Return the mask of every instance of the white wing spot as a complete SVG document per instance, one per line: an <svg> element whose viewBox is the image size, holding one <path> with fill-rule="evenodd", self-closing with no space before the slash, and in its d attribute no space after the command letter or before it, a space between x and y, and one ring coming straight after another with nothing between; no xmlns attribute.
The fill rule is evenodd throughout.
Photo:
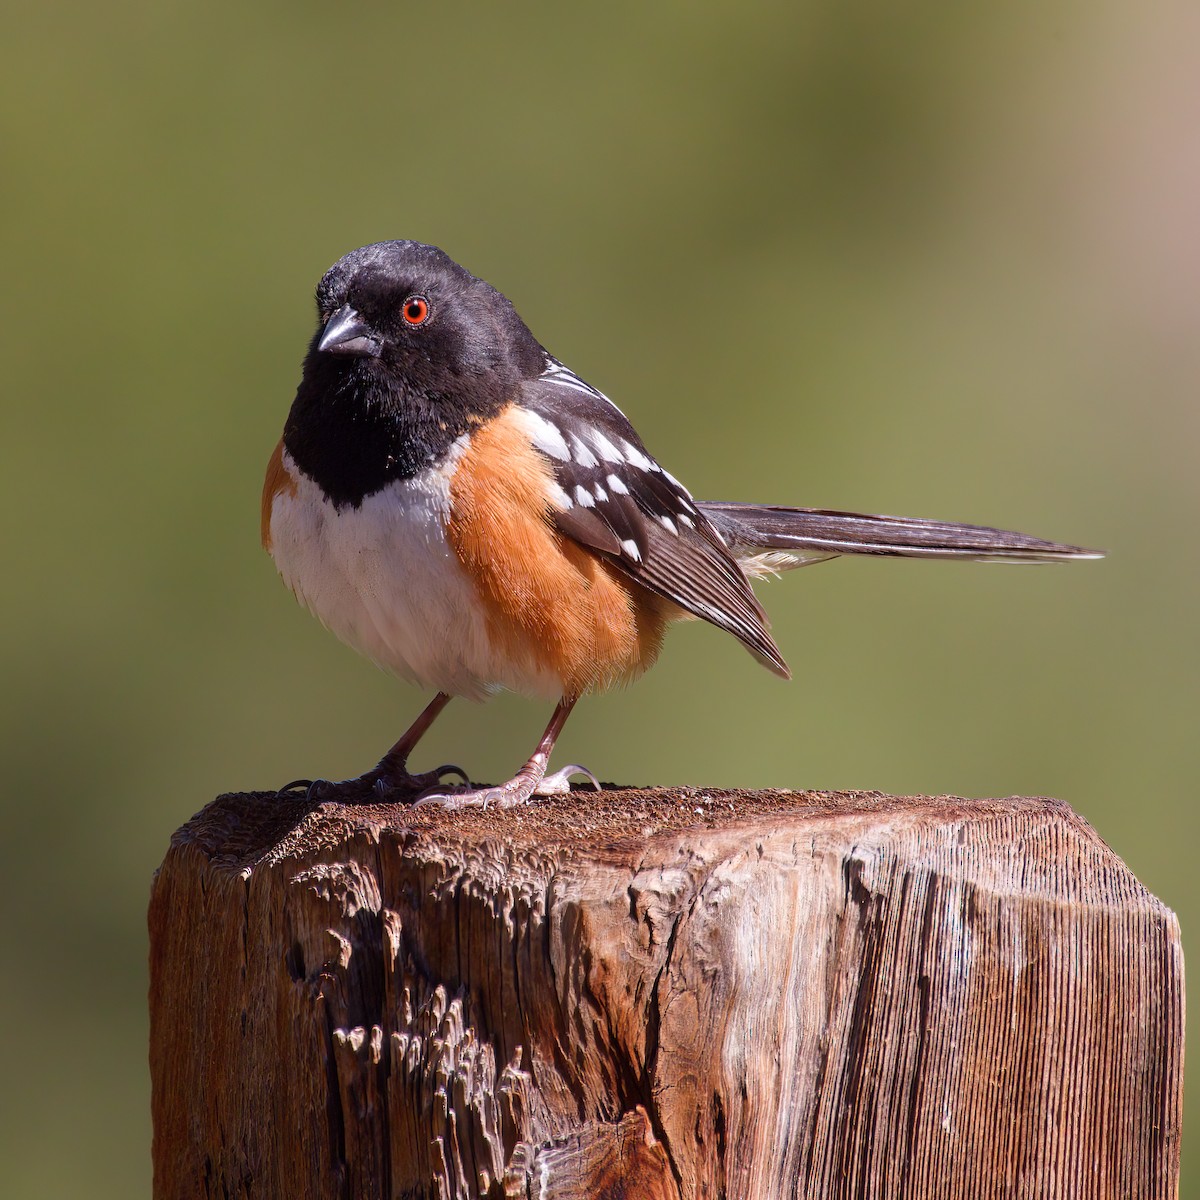
<svg viewBox="0 0 1200 1200"><path fill-rule="evenodd" d="M611 473L606 476L606 482L612 493L619 495L629 495L628 489L622 480L614 474Z"/></svg>
<svg viewBox="0 0 1200 1200"><path fill-rule="evenodd" d="M689 515L685 513L680 513L678 516L678 521L682 524L690 528L695 528L695 523Z"/></svg>
<svg viewBox="0 0 1200 1200"><path fill-rule="evenodd" d="M644 471L661 471L660 467L630 443L622 440L622 448L625 460L630 464Z"/></svg>
<svg viewBox="0 0 1200 1200"><path fill-rule="evenodd" d="M577 485L574 490L574 496L575 500L581 507L590 508L595 507L595 501L591 493L581 485Z"/></svg>
<svg viewBox="0 0 1200 1200"><path fill-rule="evenodd" d="M570 438L570 445L572 456L579 465L585 468L598 466L598 460L588 447L576 436L572 434Z"/></svg>
<svg viewBox="0 0 1200 1200"><path fill-rule="evenodd" d="M564 462L569 460L571 456L570 451L561 431L553 423L531 410L524 410L523 415L527 425L531 439L536 447L551 457Z"/></svg>
<svg viewBox="0 0 1200 1200"><path fill-rule="evenodd" d="M593 485L592 492L597 502L604 502L609 499L607 491L598 483Z"/></svg>
<svg viewBox="0 0 1200 1200"><path fill-rule="evenodd" d="M674 522L669 516L662 515L657 518L663 526L663 527L673 534L678 534L678 530Z"/></svg>
<svg viewBox="0 0 1200 1200"><path fill-rule="evenodd" d="M637 545L632 539L626 539L621 542L621 548L626 555L635 561L641 561L641 555Z"/></svg>
<svg viewBox="0 0 1200 1200"><path fill-rule="evenodd" d="M573 372L551 356L547 356L546 365L540 377L550 383L585 393L604 402L620 415L624 415L615 403L601 391L581 379Z"/></svg>
<svg viewBox="0 0 1200 1200"><path fill-rule="evenodd" d="M571 370L555 359L548 357L547 364L541 377L547 379L558 385L570 388L607 400L599 391L581 379Z"/></svg>
<svg viewBox="0 0 1200 1200"><path fill-rule="evenodd" d="M570 497L557 483L550 481L547 485L547 497L551 504L561 511L570 510L573 506L573 502Z"/></svg>
<svg viewBox="0 0 1200 1200"><path fill-rule="evenodd" d="M594 448L603 460L611 464L624 463L626 460L620 449L601 432L593 429L589 431L589 438Z"/></svg>

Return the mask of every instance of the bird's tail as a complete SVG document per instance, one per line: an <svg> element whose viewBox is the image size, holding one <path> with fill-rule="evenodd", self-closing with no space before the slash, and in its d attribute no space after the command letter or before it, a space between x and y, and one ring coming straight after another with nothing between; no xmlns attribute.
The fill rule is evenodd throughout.
<svg viewBox="0 0 1200 1200"><path fill-rule="evenodd" d="M721 534L729 548L749 575L769 574L847 554L1010 562L1044 562L1102 558L1102 552L992 528L927 520L731 502L702 502L698 505Z"/></svg>

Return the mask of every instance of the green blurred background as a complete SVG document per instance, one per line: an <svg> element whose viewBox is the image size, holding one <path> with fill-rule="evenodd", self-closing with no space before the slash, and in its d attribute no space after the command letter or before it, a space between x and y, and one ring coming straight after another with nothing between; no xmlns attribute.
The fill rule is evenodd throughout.
<svg viewBox="0 0 1200 1200"><path fill-rule="evenodd" d="M288 407L313 319L312 288L327 265L355 245L396 236L432 241L506 292L544 343L623 406L658 456L702 498L745 498L995 523L1111 550L1108 561L1026 571L918 562L843 561L796 574L762 590L797 680L785 686L708 626L677 629L656 671L630 691L584 702L557 756L626 781L1059 796L1074 805L1191 930L1200 914L1196 888L1197 436L1200 431L1200 21L1182 9L1099 0L965 5L942 0L656 5L327 5L212 1L205 4L11 4L0 55L3 408L0 455L7 562L2 663L4 962L0 1020L8 1035L0 1168L6 1195L126 1197L149 1190L145 901L171 832L218 791L273 786L299 775L343 776L371 765L424 700L331 640L285 591L257 543L260 478ZM508 697L483 708L456 704L430 736L417 765L459 758L479 777L504 777L526 756L548 712Z"/></svg>

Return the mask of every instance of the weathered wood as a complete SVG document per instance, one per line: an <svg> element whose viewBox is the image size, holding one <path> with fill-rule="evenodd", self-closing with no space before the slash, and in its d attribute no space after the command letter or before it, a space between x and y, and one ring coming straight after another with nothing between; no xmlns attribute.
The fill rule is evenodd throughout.
<svg viewBox="0 0 1200 1200"><path fill-rule="evenodd" d="M385 806L351 808L252 795L221 797L177 833L154 884L150 913L155 1193L156 1197L530 1197L534 1200L825 1197L1170 1197L1177 1194L1182 1082L1183 965L1177 921L1065 805L1038 799L978 801L843 794L615 790L542 801L521 810L456 813Z"/></svg>

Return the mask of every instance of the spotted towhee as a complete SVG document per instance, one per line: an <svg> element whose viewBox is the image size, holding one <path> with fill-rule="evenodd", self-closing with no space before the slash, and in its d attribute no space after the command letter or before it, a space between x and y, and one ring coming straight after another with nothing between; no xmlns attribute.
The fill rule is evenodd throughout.
<svg viewBox="0 0 1200 1200"><path fill-rule="evenodd" d="M281 440L269 462L262 499L262 540L295 596L337 635L377 664L438 694L375 769L355 781L298 781L313 797L358 800L397 796L452 806L523 803L532 795L565 791L575 766L545 775L553 743L581 694L634 679L653 664L669 622L697 616L736 636L757 660L780 677L790 674L748 579L846 554L1026 561L1099 557L1091 551L991 528L751 504L698 501L652 457L621 410L542 348L505 296L431 246L396 240L360 248L334 264L317 287L318 324ZM452 695L481 700L501 689L558 700L555 712L533 755L512 779L497 787L472 788L459 767L410 775L406 759ZM441 775L462 774L465 787L443 787Z"/></svg>

